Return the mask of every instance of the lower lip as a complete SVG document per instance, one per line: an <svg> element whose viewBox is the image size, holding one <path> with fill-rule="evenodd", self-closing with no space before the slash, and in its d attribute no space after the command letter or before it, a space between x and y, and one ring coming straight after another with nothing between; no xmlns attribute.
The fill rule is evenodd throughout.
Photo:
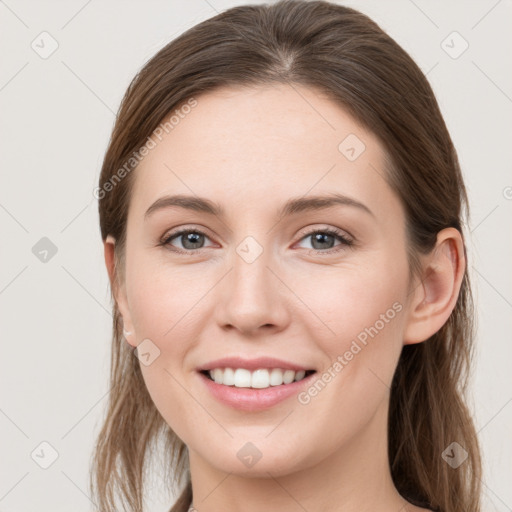
<svg viewBox="0 0 512 512"><path fill-rule="evenodd" d="M312 374L299 381L295 381L289 384L285 384L262 389L248 388L241 388L219 384L210 379L200 372L199 375L213 396L221 402L234 408L245 411L258 411L267 409L298 393L306 384L307 386L315 373Z"/></svg>

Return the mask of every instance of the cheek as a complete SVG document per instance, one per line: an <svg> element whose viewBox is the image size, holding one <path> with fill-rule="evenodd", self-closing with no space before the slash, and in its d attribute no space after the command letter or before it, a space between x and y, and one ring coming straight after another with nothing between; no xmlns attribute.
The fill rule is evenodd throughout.
<svg viewBox="0 0 512 512"><path fill-rule="evenodd" d="M171 339L177 332L197 324L199 320L198 314L201 310L201 299L211 287L208 283L208 275L200 270L193 272L178 266L172 267L158 263L142 256L138 258L133 257L132 273L128 275L129 308L138 339L149 338L159 345L165 340Z"/></svg>
<svg viewBox="0 0 512 512"><path fill-rule="evenodd" d="M187 390L188 384L183 372L184 364L187 354L198 338L205 316L200 299L206 292L204 279L187 279L185 274L176 271L148 265L138 266L131 276L129 302L132 320L139 343L145 340L151 340L153 353L157 354L150 365L140 364L142 375L149 394L155 406L165 420L182 440L187 443L191 424L205 422L204 411L194 405Z"/></svg>
<svg viewBox="0 0 512 512"><path fill-rule="evenodd" d="M378 410L384 414L391 384L401 350L405 307L403 303L406 284L404 278L390 272L387 276L375 271L338 279L336 288L330 288L329 292L315 295L317 301L311 306L334 332L314 338L318 347L324 354L325 363L317 378L298 398L300 415L309 419L301 424L300 438L323 438L327 440L321 447L322 453L311 454L311 464L322 455L327 456L333 447L342 445L358 432L362 431Z"/></svg>
<svg viewBox="0 0 512 512"><path fill-rule="evenodd" d="M333 268L326 272L304 279L294 278L294 290L313 314L306 315L319 325L330 328L321 330L329 335L322 338L329 341L326 351L332 354L345 346L347 342L358 337L364 341L366 331L375 326L384 338L395 339L402 327L402 317L400 313L405 307L408 273L406 263L397 261L393 263L386 258L379 260L375 258L371 264L344 268Z"/></svg>
<svg viewBox="0 0 512 512"><path fill-rule="evenodd" d="M330 280L327 275L316 281L315 290L322 290L313 294L304 285L300 292L309 299L308 305L330 329L322 329L327 334L312 336L325 356L325 364L318 378L326 385L319 383L320 394L313 389L304 396L303 402L316 401L318 407L331 409L333 416L342 421L344 413L335 411L359 411L359 418L367 417L388 392L403 344L403 333L405 325L405 303L407 294L408 272L406 257L396 254L372 258L372 263L355 267L333 270Z"/></svg>

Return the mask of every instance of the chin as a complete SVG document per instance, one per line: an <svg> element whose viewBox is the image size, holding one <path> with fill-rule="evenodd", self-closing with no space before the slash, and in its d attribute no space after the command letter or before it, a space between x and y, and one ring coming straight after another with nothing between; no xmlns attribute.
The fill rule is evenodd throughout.
<svg viewBox="0 0 512 512"><path fill-rule="evenodd" d="M265 442L235 441L229 446L224 447L221 453L209 453L205 455L198 453L214 467L223 472L250 478L268 478L269 474L275 477L284 476L302 470L307 466L306 457L299 454L296 447L292 446L286 448L267 441L266 445Z"/></svg>

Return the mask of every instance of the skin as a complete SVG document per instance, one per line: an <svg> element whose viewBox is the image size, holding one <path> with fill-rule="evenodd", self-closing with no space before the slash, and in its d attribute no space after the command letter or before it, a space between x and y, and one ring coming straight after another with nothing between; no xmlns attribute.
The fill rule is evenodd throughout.
<svg viewBox="0 0 512 512"><path fill-rule="evenodd" d="M460 233L451 227L440 232L435 250L421 257L422 273L410 280L406 251L405 214L397 194L386 184L382 145L373 134L364 129L340 107L315 90L300 86L279 85L254 88L225 88L197 97L198 104L144 159L137 169L127 222L125 278L117 288L114 283L114 238L105 240L105 261L130 344L134 347L148 338L161 352L149 366L140 365L147 388L160 414L188 447L195 508L201 512L278 510L283 511L426 511L403 500L392 483L387 452L387 415L390 386L403 344L423 342L443 326L455 305L465 266ZM403 307L308 404L301 404L294 395L270 409L258 412L239 411L221 403L209 394L195 368L227 354L249 358L272 355L325 373L364 329L371 326L397 302ZM287 199L334 192L346 195L366 205L374 215L346 205L279 218L276 213ZM219 203L227 211L224 218L174 207L156 211L145 220L144 215L149 206L166 194L198 195ZM181 226L206 233L201 249L188 249L192 255L178 254L158 241ZM309 232L329 227L341 230L355 242L350 248L334 238L316 246ZM348 134L355 134L367 147L355 161L349 161L337 148ZM254 238L264 251L250 264L235 251L248 235ZM261 451L261 459L250 468L242 464L236 453L249 441ZM178 236L171 242L175 248L186 250L187 239Z"/></svg>

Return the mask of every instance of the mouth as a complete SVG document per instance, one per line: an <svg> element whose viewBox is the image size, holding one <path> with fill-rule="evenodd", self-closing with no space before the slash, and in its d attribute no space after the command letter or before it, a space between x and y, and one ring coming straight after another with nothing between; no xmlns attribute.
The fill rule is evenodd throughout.
<svg viewBox="0 0 512 512"><path fill-rule="evenodd" d="M296 369L286 368L264 368L253 365L256 369L238 368L226 366L221 366L217 364L210 369L198 369L197 373L205 386L205 390L214 398L226 406L243 412L252 413L269 409L298 395L306 386L310 385L316 371L296 367Z"/></svg>
<svg viewBox="0 0 512 512"><path fill-rule="evenodd" d="M316 370L298 370L275 368L260 368L253 371L243 368L218 367L210 370L201 370L200 373L210 380L219 385L236 388L261 389L275 388L288 385L295 382L300 382L316 372Z"/></svg>

